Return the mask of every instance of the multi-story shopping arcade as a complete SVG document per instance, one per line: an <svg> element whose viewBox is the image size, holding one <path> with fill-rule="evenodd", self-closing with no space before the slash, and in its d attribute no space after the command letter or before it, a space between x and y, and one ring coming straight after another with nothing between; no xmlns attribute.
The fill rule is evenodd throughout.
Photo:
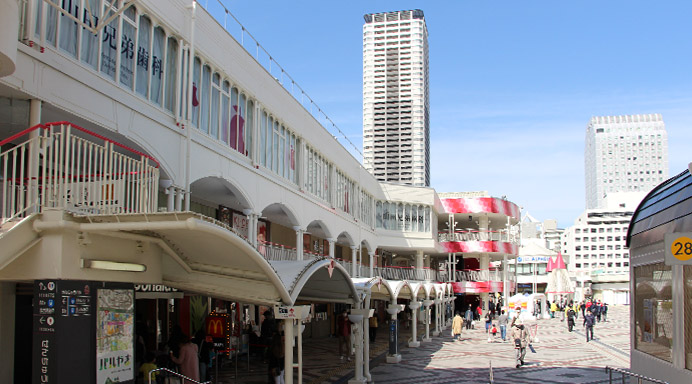
<svg viewBox="0 0 692 384"><path fill-rule="evenodd" d="M519 209L513 202L480 194L438 194L434 189L378 183L332 134L333 124L294 81L231 15L219 22L194 0L75 1L0 0L0 169L2 220L0 235L0 383L79 383L132 382L141 347L154 351L166 343L174 327L189 335L201 330L213 336L219 351L231 355L247 350L243 327L261 324L268 310L284 323L285 347L286 382L301 381L302 342L335 334L335 315L349 309L355 337L356 381L368 381L368 316L378 316L381 324L390 319L389 333L398 334L397 318L413 325L409 347L417 347L448 325L454 305L487 305L515 288L506 260L516 256ZM395 340L386 359L394 364L401 359ZM422 335L415 332L420 321L427 325Z"/></svg>

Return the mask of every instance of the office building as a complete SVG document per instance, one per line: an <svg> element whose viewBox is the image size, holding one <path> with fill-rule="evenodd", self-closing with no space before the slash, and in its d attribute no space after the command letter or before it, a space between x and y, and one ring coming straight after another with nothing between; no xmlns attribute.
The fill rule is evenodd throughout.
<svg viewBox="0 0 692 384"><path fill-rule="evenodd" d="M419 186L430 186L429 71L428 34L423 11L419 10L393 12L366 14L363 29L363 142L365 168L380 181Z"/></svg>
<svg viewBox="0 0 692 384"><path fill-rule="evenodd" d="M647 192L660 183L668 178L667 134L661 114L641 114L637 115L591 117L586 130L585 155L586 209L603 208L605 196L612 192Z"/></svg>

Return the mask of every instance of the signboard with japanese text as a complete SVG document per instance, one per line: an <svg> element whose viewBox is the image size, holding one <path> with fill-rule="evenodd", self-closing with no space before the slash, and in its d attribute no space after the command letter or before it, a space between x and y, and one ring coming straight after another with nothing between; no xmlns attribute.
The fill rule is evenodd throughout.
<svg viewBox="0 0 692 384"><path fill-rule="evenodd" d="M96 368L97 384L106 384L129 381L134 379L135 369L134 344L134 289L107 289L103 288L98 290L97 301L96 340Z"/></svg>

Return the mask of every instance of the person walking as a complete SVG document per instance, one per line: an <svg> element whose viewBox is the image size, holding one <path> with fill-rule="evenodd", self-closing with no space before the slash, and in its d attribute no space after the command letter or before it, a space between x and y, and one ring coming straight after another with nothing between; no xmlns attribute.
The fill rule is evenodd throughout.
<svg viewBox="0 0 692 384"><path fill-rule="evenodd" d="M599 323L600 323L601 319L601 305L600 300L596 302L592 308L592 312L596 318Z"/></svg>
<svg viewBox="0 0 692 384"><path fill-rule="evenodd" d="M585 315L586 305L584 301L581 301L580 305L580 309L582 316L583 319Z"/></svg>
<svg viewBox="0 0 692 384"><path fill-rule="evenodd" d="M572 333L573 327L574 329L576 313L572 307L568 307L567 313L567 317L568 331Z"/></svg>
<svg viewBox="0 0 692 384"><path fill-rule="evenodd" d="M462 328L463 320L459 312L456 312L456 314L453 320L452 328L453 340L457 341L462 332Z"/></svg>
<svg viewBox="0 0 692 384"><path fill-rule="evenodd" d="M375 342L378 328L378 316L377 312L374 312L373 316L369 318L369 337L370 343L374 343Z"/></svg>
<svg viewBox="0 0 692 384"><path fill-rule="evenodd" d="M486 334L488 334L488 341L490 341L490 339L489 330L492 324L492 317L490 311L488 311L485 316L485 324Z"/></svg>
<svg viewBox="0 0 692 384"><path fill-rule="evenodd" d="M504 310L501 310L501 314L498 319L498 324L500 328L501 339L504 341L502 342L506 341L507 326L508 324L509 316L506 314Z"/></svg>
<svg viewBox="0 0 692 384"><path fill-rule="evenodd" d="M480 304L479 302L479 304L476 308L477 312L477 320L480 321L482 317L482 308Z"/></svg>
<svg viewBox="0 0 692 384"><path fill-rule="evenodd" d="M603 321L606 322L607 320L607 315L608 307L607 303L604 302L601 309L601 314L603 318Z"/></svg>
<svg viewBox="0 0 692 384"><path fill-rule="evenodd" d="M187 335L183 334L179 344L179 354L177 358L171 350L170 357L172 361L178 365L180 369L180 373L188 378L196 381L200 381L198 350L198 346L190 341L190 339ZM185 380L186 383L189 380Z"/></svg>
<svg viewBox="0 0 692 384"><path fill-rule="evenodd" d="M351 345L350 341L351 327L351 323L348 317L348 314L346 310L343 310L341 316L337 320L338 351L342 361L346 357L348 361L351 361Z"/></svg>
<svg viewBox="0 0 692 384"><path fill-rule="evenodd" d="M550 305L550 314L551 318L554 318L555 316L555 312L559 310L558 309L557 305L554 300Z"/></svg>
<svg viewBox="0 0 692 384"><path fill-rule="evenodd" d="M593 329L595 322L595 318L593 314L588 309L584 318L584 324L586 328L586 341L588 342L594 338L593 333Z"/></svg>
<svg viewBox="0 0 692 384"><path fill-rule="evenodd" d="M465 317L464 317L466 324L466 330L471 329L471 325L473 320L473 312L471 306L471 304L469 304L468 308L465 313Z"/></svg>
<svg viewBox="0 0 692 384"><path fill-rule="evenodd" d="M516 356L516 368L518 368L524 364L524 360L526 353L526 349L530 341L530 336L528 331L524 325L523 320L519 318L515 321L512 329L511 340L513 340L515 344Z"/></svg>

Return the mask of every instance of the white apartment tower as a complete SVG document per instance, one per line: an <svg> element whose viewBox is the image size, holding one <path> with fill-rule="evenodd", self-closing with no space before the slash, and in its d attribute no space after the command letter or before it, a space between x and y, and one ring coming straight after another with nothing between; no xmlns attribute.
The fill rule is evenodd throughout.
<svg viewBox="0 0 692 384"><path fill-rule="evenodd" d="M429 80L428 33L422 9L392 12L366 14L363 30L363 132L364 166L380 181L419 186L430 186L429 115Z"/></svg>
<svg viewBox="0 0 692 384"><path fill-rule="evenodd" d="M668 178L667 134L661 114L641 114L635 115L591 117L586 130L585 165L586 209L603 208L604 198L608 193L619 192L647 192Z"/></svg>

